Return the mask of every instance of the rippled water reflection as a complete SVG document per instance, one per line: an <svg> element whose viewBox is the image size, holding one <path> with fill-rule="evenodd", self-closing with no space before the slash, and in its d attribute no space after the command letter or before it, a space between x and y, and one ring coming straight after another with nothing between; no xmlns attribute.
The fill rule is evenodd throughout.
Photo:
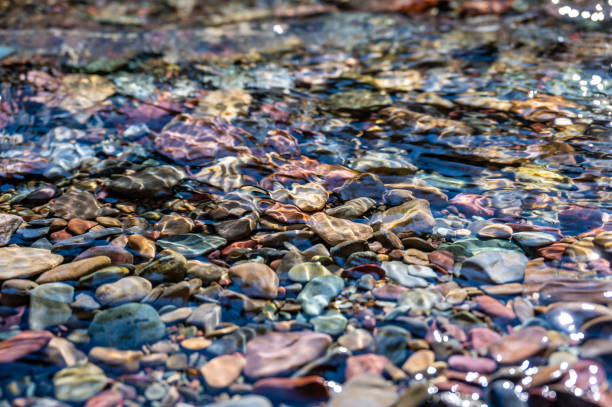
<svg viewBox="0 0 612 407"><path fill-rule="evenodd" d="M44 2L12 8L0 5L0 162L0 341L0 407L51 405L169 405L266 406L270 405L491 406L611 405L611 370L612 142L612 68L611 1L426 1L406 2L230 2L224 6L185 1L117 3Z"/></svg>

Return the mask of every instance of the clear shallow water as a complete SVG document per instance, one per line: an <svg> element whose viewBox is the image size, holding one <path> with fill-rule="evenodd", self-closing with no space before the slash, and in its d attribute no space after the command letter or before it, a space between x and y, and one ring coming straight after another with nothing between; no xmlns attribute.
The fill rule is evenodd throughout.
<svg viewBox="0 0 612 407"><path fill-rule="evenodd" d="M504 15L459 15L452 5L418 16L355 10L334 11L331 4L235 6L182 16L163 5L113 9L106 7L50 9L47 21L17 10L5 14L6 29L0 30L0 167L3 213L21 216L2 219L6 244L0 269L2 296L0 363L20 375L1 378L5 403L84 402L93 397L109 403L160 404L182 402L196 405L257 393L274 403L339 405L372 396L382 405L409 403L515 405L606 404L610 341L609 324L611 77L610 36L606 23L585 17L591 5L583 2L578 16L565 4L530 5L519 2ZM283 360L268 356L270 343ZM270 402L246 398L243 405Z"/></svg>

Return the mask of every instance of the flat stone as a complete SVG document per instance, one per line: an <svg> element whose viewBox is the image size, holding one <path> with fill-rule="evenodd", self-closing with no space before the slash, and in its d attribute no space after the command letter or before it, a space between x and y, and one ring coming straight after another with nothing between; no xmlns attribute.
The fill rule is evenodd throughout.
<svg viewBox="0 0 612 407"><path fill-rule="evenodd" d="M329 244L333 246L337 245L345 241L352 240L367 240L371 238L373 234L373 230L370 226L357 223L342 219L329 216L322 212L318 212L311 216L308 221L308 225L324 240Z"/></svg>
<svg viewBox="0 0 612 407"><path fill-rule="evenodd" d="M338 312L331 311L324 315L317 316L311 319L310 322L313 325L316 332L320 332L335 336L343 333L347 325L348 321L342 314Z"/></svg>
<svg viewBox="0 0 612 407"><path fill-rule="evenodd" d="M476 281L489 283L500 284L519 282L523 280L528 258L521 253L503 250L490 250L471 257L464 262L461 267L460 273L463 278Z"/></svg>
<svg viewBox="0 0 612 407"><path fill-rule="evenodd" d="M139 234L133 234L128 237L127 247L133 251L136 255L149 260L154 258L156 253L156 247L154 242Z"/></svg>
<svg viewBox="0 0 612 407"><path fill-rule="evenodd" d="M183 255L172 250L166 249L159 253L158 258L142 266L137 269L137 274L142 277L147 279L155 284L166 282L178 282L183 280L185 276L187 261Z"/></svg>
<svg viewBox="0 0 612 407"><path fill-rule="evenodd" d="M229 270L229 275L233 282L239 285L242 290L250 296L265 298L274 298L278 295L279 279L277 274L269 267L261 263L250 262L234 265Z"/></svg>
<svg viewBox="0 0 612 407"><path fill-rule="evenodd" d="M124 195L153 197L157 197L171 194L173 187L186 177L186 174L180 169L167 165L148 168L131 175L125 175L115 179L109 184L109 188L114 192Z"/></svg>
<svg viewBox="0 0 612 407"><path fill-rule="evenodd" d="M227 240L219 236L210 235L199 233L190 233L188 234L181 234L169 236L162 239L157 240L157 244L164 249L170 249L179 253L188 258L192 257L203 256L227 244Z"/></svg>
<svg viewBox="0 0 612 407"><path fill-rule="evenodd" d="M311 280L316 277L327 275L331 275L331 272L324 266L319 263L315 262L306 262L294 266L289 270L288 275L289 279L296 282L306 282Z"/></svg>
<svg viewBox="0 0 612 407"><path fill-rule="evenodd" d="M201 373L207 385L208 386L214 389L222 389L227 387L237 380L246 365L246 359L239 353L228 355L224 355L216 357L207 362L200 370Z"/></svg>
<svg viewBox="0 0 612 407"><path fill-rule="evenodd" d="M102 369L90 363L84 365L66 368L59 371L53 376L53 382L56 399L71 402L82 402L91 398L100 392L107 385L107 378Z"/></svg>
<svg viewBox="0 0 612 407"><path fill-rule="evenodd" d="M353 377L365 373L370 373L380 375L382 376L385 366L391 363L387 357L370 353L355 356L351 356L346 360L345 379L347 382Z"/></svg>
<svg viewBox="0 0 612 407"><path fill-rule="evenodd" d="M127 303L133 302L137 302L144 298L152 289L152 285L150 281L144 278L137 276L128 276L111 283L101 285L96 289L95 294L97 301L103 305L116 306Z"/></svg>
<svg viewBox="0 0 612 407"><path fill-rule="evenodd" d="M23 219L19 216L7 214L0 214L0 246L5 246L10 240L13 234L22 223Z"/></svg>
<svg viewBox="0 0 612 407"><path fill-rule="evenodd" d="M509 239L512 235L513 232L511 227L504 224L493 223L484 226L478 230L477 235L482 238L488 238Z"/></svg>
<svg viewBox="0 0 612 407"><path fill-rule="evenodd" d="M327 306L332 298L338 295L344 287L344 281L340 277L333 275L325 276L317 277L308 282L297 297L298 302L302 305L303 312L309 315L319 315Z"/></svg>
<svg viewBox="0 0 612 407"><path fill-rule="evenodd" d="M30 291L30 307L29 324L32 330L38 330L67 322L72 314L72 310L70 306L73 300L74 288L67 284L57 282L40 285Z"/></svg>
<svg viewBox="0 0 612 407"><path fill-rule="evenodd" d="M455 259L465 259L490 250L500 250L513 251L522 253L521 248L515 243L511 241L499 239L485 239L483 240L475 238L465 238L467 239L462 239L449 244L444 244L439 247L438 250L443 250L452 253Z"/></svg>
<svg viewBox="0 0 612 407"><path fill-rule="evenodd" d="M554 235L548 233L542 232L536 232L526 231L524 232L517 232L512 235L512 239L518 243L521 247L527 250L532 249L537 249L543 247L548 246L554 243L559 239Z"/></svg>
<svg viewBox="0 0 612 407"><path fill-rule="evenodd" d="M383 262L382 267L385 271L388 278L393 281L402 286L410 288L422 287L426 287L429 285L426 280L418 276L413 275L411 272L413 266L397 261L392 261L390 262Z"/></svg>
<svg viewBox="0 0 612 407"><path fill-rule="evenodd" d="M88 230L97 225L97 222L76 218L72 218L74 219L70 219L67 225L67 231L73 235L80 235L86 233Z"/></svg>
<svg viewBox="0 0 612 407"><path fill-rule="evenodd" d="M88 356L90 361L99 364L105 365L106 367L113 368L128 372L137 372L140 367L140 360L144 355L142 351L126 350L121 350L113 348L94 346L89 352Z"/></svg>
<svg viewBox="0 0 612 407"><path fill-rule="evenodd" d="M82 252L80 255L75 258L75 260L80 260L95 257L102 256L109 257L111 264L133 264L134 259L132 254L121 247L110 244L109 245L97 246L91 247Z"/></svg>
<svg viewBox="0 0 612 407"><path fill-rule="evenodd" d="M332 395L327 407L352 407L357 406L380 407L390 407L395 403L398 398L397 388L390 382L383 379L380 375L369 373L365 373L353 377L342 386L342 391Z"/></svg>
<svg viewBox="0 0 612 407"><path fill-rule="evenodd" d="M188 350L195 351L199 351L207 348L212 344L212 340L202 337L195 337L189 338L184 340L180 343L182 347Z"/></svg>
<svg viewBox="0 0 612 407"><path fill-rule="evenodd" d="M129 303L97 313L90 325L88 331L93 343L102 346L113 347L121 349L134 349L140 347L141 345L154 342L162 338L165 334L165 326L154 308L145 304Z"/></svg>
<svg viewBox="0 0 612 407"><path fill-rule="evenodd" d="M247 395L241 397L238 399L234 399L213 403L207 404L206 407L273 407L272 403L266 398L262 396L254 395Z"/></svg>
<svg viewBox="0 0 612 407"><path fill-rule="evenodd" d="M357 329L349 331L338 339L338 344L352 351L357 351L365 349L369 347L373 342L373 338L371 334L367 331L363 329Z"/></svg>
<svg viewBox="0 0 612 407"><path fill-rule="evenodd" d="M90 258L63 264L48 271L39 276L36 281L39 284L62 281L73 281L92 273L97 270L111 264L111 259L105 256L97 256Z"/></svg>
<svg viewBox="0 0 612 407"><path fill-rule="evenodd" d="M89 192L76 189L71 189L60 196L51 203L49 205L51 212L54 216L68 220L75 218L87 220L97 217L99 213L99 205L94 195Z"/></svg>
<svg viewBox="0 0 612 407"><path fill-rule="evenodd" d="M338 218L347 219L352 219L357 218L363 215L371 209L376 205L376 201L374 199L366 197L361 197L352 199L342 205L337 206L326 210L327 215Z"/></svg>
<svg viewBox="0 0 612 407"><path fill-rule="evenodd" d="M55 267L63 262L63 257L45 249L41 249L20 247L5 247L0 249L0 281L18 278L30 278Z"/></svg>
<svg viewBox="0 0 612 407"><path fill-rule="evenodd" d="M0 364L11 363L16 361L27 355L37 352L46 346L53 337L54 337L52 333L47 331L23 331L14 336L11 337L0 342Z"/></svg>
<svg viewBox="0 0 612 407"><path fill-rule="evenodd" d="M188 277L199 278L202 282L203 286L208 286L213 283L219 281L224 274L229 270L222 267L212 263L208 263L195 260L191 260L187 262L187 268L186 273Z"/></svg>
<svg viewBox="0 0 612 407"><path fill-rule="evenodd" d="M370 223L373 227L394 232L396 234L411 232L419 234L426 233L430 233L435 225L435 221L430 210L428 201L420 199L416 199L398 206L388 209L380 215L374 217Z"/></svg>
<svg viewBox="0 0 612 407"><path fill-rule="evenodd" d="M425 370L434 363L435 359L435 354L431 350L425 349L421 349L412 354L405 362L402 367L403 370L410 374L414 375Z"/></svg>
<svg viewBox="0 0 612 407"><path fill-rule="evenodd" d="M221 307L215 304L203 304L193 310L193 311L186 321L189 324L195 325L204 329L207 334L215 330L217 326L221 323L222 318L221 313Z"/></svg>
<svg viewBox="0 0 612 407"><path fill-rule="evenodd" d="M287 374L322 355L333 340L328 334L303 331L301 332L273 332L250 340L247 345L245 374L252 378L266 377Z"/></svg>
<svg viewBox="0 0 612 407"><path fill-rule="evenodd" d="M215 224L215 230L220 236L228 241L234 241L248 237L257 227L259 217L254 213L252 213L239 219L225 221Z"/></svg>
<svg viewBox="0 0 612 407"><path fill-rule="evenodd" d="M489 374L494 373L497 369L497 363L493 360L488 358L476 357L461 355L452 355L448 360L448 366L452 369L467 372L475 372L485 374Z"/></svg>
<svg viewBox="0 0 612 407"><path fill-rule="evenodd" d="M545 329L537 326L533 326L518 330L513 333L503 337L489 346L489 352L492 358L497 362L501 364L513 364L520 363L544 350L548 347L549 338Z"/></svg>

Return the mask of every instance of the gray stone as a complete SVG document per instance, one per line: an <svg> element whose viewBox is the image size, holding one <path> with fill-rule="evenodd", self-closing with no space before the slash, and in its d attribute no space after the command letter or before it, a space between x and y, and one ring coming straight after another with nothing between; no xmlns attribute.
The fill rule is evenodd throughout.
<svg viewBox="0 0 612 407"><path fill-rule="evenodd" d="M503 250L489 250L471 257L465 261L461 267L460 274L465 279L488 283L500 284L504 284L523 281L524 273L528 260L526 256L519 252L515 252Z"/></svg>
<svg viewBox="0 0 612 407"><path fill-rule="evenodd" d="M41 330L47 327L53 326L67 322L72 314L70 304L73 300L74 288L68 284L60 283L50 283L38 286L30 291L30 306L29 325L32 330Z"/></svg>
<svg viewBox="0 0 612 407"><path fill-rule="evenodd" d="M94 344L102 346L113 347L121 349L134 349L140 347L141 345L154 342L162 338L165 334L165 326L154 308L145 304L129 303L120 306L99 312L94 318L88 330Z"/></svg>
<svg viewBox="0 0 612 407"><path fill-rule="evenodd" d="M213 332L220 323L222 319L221 312L221 307L215 304L208 303L210 304L203 304L198 307L193 311L189 317L186 322L190 324L195 325L204 329L206 333Z"/></svg>
<svg viewBox="0 0 612 407"><path fill-rule="evenodd" d="M10 240L12 235L15 231L20 226L23 221L21 217L14 215L4 214L0 214L0 246L5 246Z"/></svg>

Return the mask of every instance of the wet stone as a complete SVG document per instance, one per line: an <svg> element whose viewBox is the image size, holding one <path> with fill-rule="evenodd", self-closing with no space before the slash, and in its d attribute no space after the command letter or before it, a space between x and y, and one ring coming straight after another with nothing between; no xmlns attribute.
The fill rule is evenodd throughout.
<svg viewBox="0 0 612 407"><path fill-rule="evenodd" d="M201 373L207 385L208 386L213 389L221 389L227 387L237 380L246 364L245 357L238 353L230 355L224 355L216 357L207 362L200 370Z"/></svg>
<svg viewBox="0 0 612 407"><path fill-rule="evenodd" d="M346 202L349 201L362 198L368 198L377 201L381 200L386 189L385 186L378 176L366 173L346 182L337 192L341 199ZM369 201L362 201L361 205L364 203L369 204Z"/></svg>
<svg viewBox="0 0 612 407"><path fill-rule="evenodd" d="M187 261L183 255L171 250L162 250L156 259L142 266L137 272L138 276L145 278L153 283L158 284L164 282L175 282L182 281L184 278L186 270Z"/></svg>
<svg viewBox="0 0 612 407"><path fill-rule="evenodd" d="M332 341L327 334L311 332L289 332L285 333L273 332L250 340L247 345L245 374L252 378L275 376L288 373L315 359L323 354Z"/></svg>
<svg viewBox="0 0 612 407"><path fill-rule="evenodd" d="M155 226L153 230L159 231L161 236L168 236L180 234L185 234L191 232L195 226L193 220L176 214L172 214L170 215L164 215Z"/></svg>
<svg viewBox="0 0 612 407"><path fill-rule="evenodd" d="M185 173L180 169L172 166L165 165L161 166L148 168L132 175L125 175L115 179L109 184L109 188L114 192L124 195L133 195L153 197L157 197L171 194L173 187L186 177Z"/></svg>
<svg viewBox="0 0 612 407"><path fill-rule="evenodd" d="M348 322L346 318L341 314L337 312L328 312L327 314L318 316L311 319L310 322L313 325L316 332L320 332L335 336L342 334L344 331Z"/></svg>
<svg viewBox="0 0 612 407"><path fill-rule="evenodd" d="M94 257L63 264L52 269L39 276L36 281L39 284L61 281L73 281L92 273L101 268L110 265L111 261L109 257L103 256Z"/></svg>
<svg viewBox="0 0 612 407"><path fill-rule="evenodd" d="M173 250L188 258L206 255L210 252L226 245L227 240L219 236L200 234L181 234L169 236L162 239L157 240L158 245L163 248Z"/></svg>
<svg viewBox="0 0 612 407"><path fill-rule="evenodd" d="M527 327L509 335L503 337L489 346L489 352L492 358L497 362L501 364L512 364L519 363L528 358L542 351L548 347L548 338L546 330L540 327Z"/></svg>
<svg viewBox="0 0 612 407"><path fill-rule="evenodd" d="M237 220L230 220L218 223L214 226L216 231L220 236L228 241L234 241L248 237L256 228L258 223L258 216L254 213L250 214Z"/></svg>
<svg viewBox="0 0 612 407"><path fill-rule="evenodd" d="M46 346L53 337L54 337L52 333L47 331L24 331L0 342L0 364L9 363L16 361L27 355L37 352Z"/></svg>
<svg viewBox="0 0 612 407"><path fill-rule="evenodd" d="M383 262L382 267L386 272L387 277L391 280L402 286L410 288L425 287L429 284L425 279L417 275L413 272L411 273L414 269L414 265L408 265L402 262L396 261L389 262Z"/></svg>
<svg viewBox="0 0 612 407"><path fill-rule="evenodd" d="M1 296L0 299L0 304L11 307L15 307L29 304L29 296L31 290L38 286L38 284L32 281L19 279L15 279L11 280L7 280L2 283L0 291Z"/></svg>
<svg viewBox="0 0 612 407"><path fill-rule="evenodd" d="M100 285L95 292L96 299L103 305L115 306L127 303L140 301L142 299L153 289L150 281L141 277L135 276L127 276L115 282Z"/></svg>
<svg viewBox="0 0 612 407"><path fill-rule="evenodd" d="M23 247L5 247L0 249L0 280L7 280L17 278L27 278L32 277L55 267L62 263L63 257L59 255L51 253L49 250Z"/></svg>
<svg viewBox="0 0 612 407"><path fill-rule="evenodd" d="M265 396L269 399L276 402L303 403L313 403L325 401L329 398L329 391L324 379L319 376L306 376L297 378L268 378L258 380L254 385L252 392Z"/></svg>
<svg viewBox="0 0 612 407"><path fill-rule="evenodd" d="M207 333L213 332L220 323L222 319L221 314L221 307L215 304L203 304L193 310L190 315L185 322L197 326L203 329Z"/></svg>
<svg viewBox="0 0 612 407"><path fill-rule="evenodd" d="M186 276L191 277L199 278L202 282L203 286L207 286L214 282L219 281L226 271L228 270L212 263L208 263L202 262L195 260L191 260L187 262Z"/></svg>
<svg viewBox="0 0 612 407"><path fill-rule="evenodd" d="M502 250L488 250L488 251L478 254L469 258L462 264L460 272L462 277L469 280L498 284L503 284L515 282L521 282L523 279L528 260L526 256L518 252L514 252Z"/></svg>
<svg viewBox="0 0 612 407"><path fill-rule="evenodd" d="M398 398L397 389L392 383L375 374L368 373L355 376L344 384L341 392L332 396L329 403L329 407L346 407L358 405L366 405L374 407L389 407L393 405Z"/></svg>
<svg viewBox="0 0 612 407"><path fill-rule="evenodd" d="M407 341L410 337L410 333L406 330L398 326L388 325L378 329L374 337L376 353L387 357L394 365L401 364L406 359L407 353Z"/></svg>
<svg viewBox="0 0 612 407"><path fill-rule="evenodd" d="M242 263L234 266L229 269L229 275L233 282L239 285L246 294L251 296L265 298L274 298L278 295L279 280L278 275L270 268L264 264L252 262L247 263Z"/></svg>
<svg viewBox="0 0 612 407"><path fill-rule="evenodd" d="M160 339L165 335L165 326L161 321L155 309L146 304L128 303L97 313L89 327L88 331L94 344L121 349L134 349L139 347L144 344L150 343Z"/></svg>
<svg viewBox="0 0 612 407"><path fill-rule="evenodd" d="M416 199L415 200L407 202L399 206L391 208L387 210L379 216L374 218L371 223L372 226L384 230L389 230L397 234L408 232L413 232L418 234L431 232L435 222L430 210L428 201Z"/></svg>
<svg viewBox="0 0 612 407"><path fill-rule="evenodd" d="M69 304L73 302L74 288L68 284L60 283L49 283L38 286L30 291L30 307L29 324L31 329L35 330L39 330L67 322L72 314L72 310Z"/></svg>
<svg viewBox="0 0 612 407"><path fill-rule="evenodd" d="M314 278L327 275L331 275L331 272L324 266L319 263L313 262L308 262L304 263L298 264L289 269L288 276L291 281L300 282L306 282L311 280Z"/></svg>
<svg viewBox="0 0 612 407"><path fill-rule="evenodd" d="M330 208L325 211L329 216L345 219L352 219L357 218L363 215L367 212L374 207L376 202L372 199L367 197L359 197L348 201L341 205Z"/></svg>
<svg viewBox="0 0 612 407"><path fill-rule="evenodd" d="M61 370L53 376L53 383L56 398L63 401L74 402L82 402L87 400L99 393L107 385L107 378L102 369L91 363L84 364L86 365L72 367Z"/></svg>
<svg viewBox="0 0 612 407"><path fill-rule="evenodd" d="M54 216L69 220L75 218L86 219L84 220L92 219L98 216L99 212L99 206L95 197L90 192L74 189L63 194L52 202L49 206Z"/></svg>
<svg viewBox="0 0 612 407"><path fill-rule="evenodd" d="M10 240L13 234L22 223L23 219L19 216L6 214L0 214L0 246L5 246Z"/></svg>
<svg viewBox="0 0 612 407"><path fill-rule="evenodd" d="M357 351L365 349L370 347L373 342L373 338L367 330L361 329L355 329L348 332L338 338L338 343L348 349L352 351Z"/></svg>
<svg viewBox="0 0 612 407"><path fill-rule="evenodd" d="M333 276L323 276L314 278L307 283L297 297L298 302L301 304L303 312L309 315L319 315L328 305L331 299L332 299L340 293L344 286L344 282L341 277Z"/></svg>
<svg viewBox="0 0 612 407"><path fill-rule="evenodd" d="M323 213L319 212L310 217L308 224L319 236L329 244L333 246L337 245L345 241L352 240L367 240L372 236L373 232L372 227L342 219L328 216Z"/></svg>

